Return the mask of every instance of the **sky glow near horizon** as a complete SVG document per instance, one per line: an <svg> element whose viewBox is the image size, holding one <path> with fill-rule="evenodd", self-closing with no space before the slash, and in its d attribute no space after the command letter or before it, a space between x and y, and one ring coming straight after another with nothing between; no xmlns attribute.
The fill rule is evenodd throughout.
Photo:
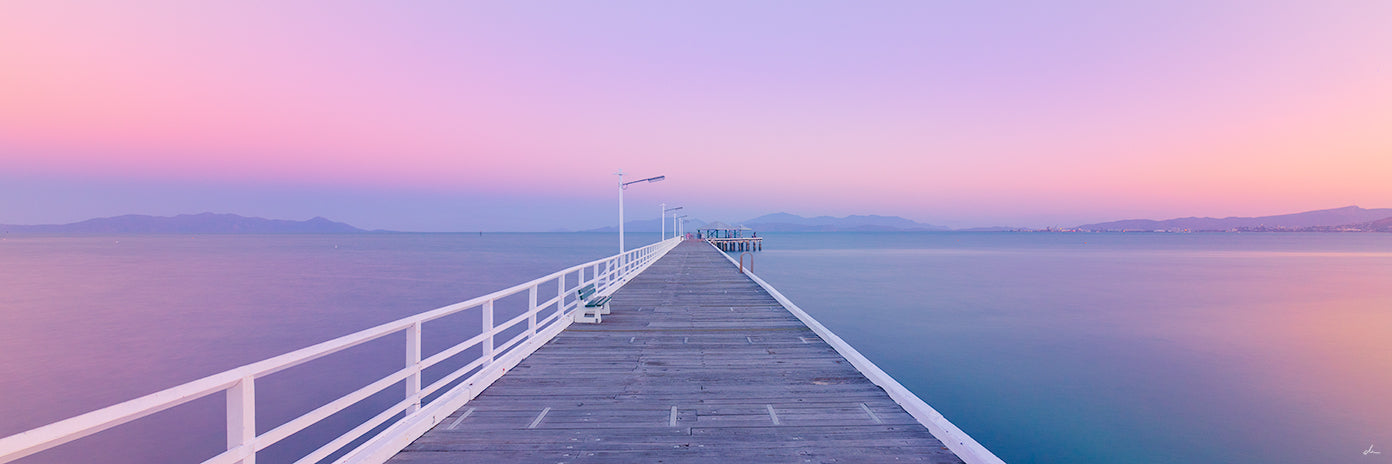
<svg viewBox="0 0 1392 464"><path fill-rule="evenodd" d="M1060 226L1137 217L1254 216L1347 206L1392 207L1392 25L1392 2L1059 2L1006 5L919 2L852 4L830 2L657 4L635 2L466 4L456 2L289 4L270 2L30 2L0 4L0 223L52 223L131 213L162 215L211 211L294 219L324 216L363 227L403 230L542 230L595 228L613 223L616 169L638 178L666 174L665 182L635 186L626 192L628 219L654 218L661 201L704 220L740 220L780 210L803 215L885 214L949 226Z"/></svg>

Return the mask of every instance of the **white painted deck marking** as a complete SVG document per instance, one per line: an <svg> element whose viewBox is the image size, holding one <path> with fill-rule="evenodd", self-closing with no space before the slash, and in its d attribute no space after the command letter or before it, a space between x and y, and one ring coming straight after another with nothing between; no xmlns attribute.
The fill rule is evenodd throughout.
<svg viewBox="0 0 1392 464"><path fill-rule="evenodd" d="M753 344L752 338L751 336L747 336L746 338L749 344Z"/></svg>
<svg viewBox="0 0 1392 464"><path fill-rule="evenodd" d="M635 341L636 337L635 335L635 337L631 337L628 343L632 344Z"/></svg>
<svg viewBox="0 0 1392 464"><path fill-rule="evenodd" d="M773 425L781 425L781 422L772 405L766 405L766 408L770 417L772 421Z"/></svg>
<svg viewBox="0 0 1392 464"><path fill-rule="evenodd" d="M545 407L540 413L527 427L529 429L533 429L540 424L543 419L551 409L550 407Z"/></svg>
<svg viewBox="0 0 1392 464"><path fill-rule="evenodd" d="M447 427L447 429L453 430L466 418L470 416L476 409L472 407L467 409L463 414Z"/></svg>
<svg viewBox="0 0 1392 464"><path fill-rule="evenodd" d="M798 337L801 342L805 344L810 342L805 338L803 337Z"/></svg>
<svg viewBox="0 0 1392 464"><path fill-rule="evenodd" d="M676 406L672 406L670 411L669 422L669 427L674 427L677 425L677 421L678 411Z"/></svg>
<svg viewBox="0 0 1392 464"><path fill-rule="evenodd" d="M869 417L877 424L881 424L884 422L864 403L860 403L860 406Z"/></svg>

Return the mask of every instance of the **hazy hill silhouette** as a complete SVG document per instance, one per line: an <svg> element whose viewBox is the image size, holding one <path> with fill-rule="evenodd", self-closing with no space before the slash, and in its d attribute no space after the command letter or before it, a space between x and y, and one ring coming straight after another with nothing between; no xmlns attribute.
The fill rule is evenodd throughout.
<svg viewBox="0 0 1392 464"><path fill-rule="evenodd" d="M169 217L142 215L129 215L91 219L75 223L50 225L0 225L0 231L12 233L116 234L330 234L363 233L367 231L342 223L318 217L303 221L297 221L246 217L234 214L201 213L197 214L186 214Z"/></svg>
<svg viewBox="0 0 1392 464"><path fill-rule="evenodd" d="M1193 217L1162 220L1135 219L1082 225L1076 228L1083 230L1100 231L1119 231L1124 230L1147 231L1157 230L1176 231L1182 230L1195 231L1220 231L1250 228L1294 229L1336 226L1367 223L1392 217L1392 208L1372 209L1364 209L1357 206L1280 215L1256 217L1201 218Z"/></svg>

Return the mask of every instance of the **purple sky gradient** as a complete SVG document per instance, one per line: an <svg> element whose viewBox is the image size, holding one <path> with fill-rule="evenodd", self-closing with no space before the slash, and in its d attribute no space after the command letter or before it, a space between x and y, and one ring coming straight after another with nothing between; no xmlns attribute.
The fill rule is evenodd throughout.
<svg viewBox="0 0 1392 464"><path fill-rule="evenodd" d="M630 220L656 216L657 203L681 204L700 219L739 220L780 210L804 215L887 214L956 227L1068 225L1133 217L1263 215L1351 205L1392 207L1392 36L1392 2L1193 2L948 3L944 2L577 3L343 2L315 5L268 2L12 2L0 10L0 223L52 223L131 213L170 214L212 211L291 219L325 216L367 228L433 231L586 229L614 222L614 170L669 180L628 190Z"/></svg>

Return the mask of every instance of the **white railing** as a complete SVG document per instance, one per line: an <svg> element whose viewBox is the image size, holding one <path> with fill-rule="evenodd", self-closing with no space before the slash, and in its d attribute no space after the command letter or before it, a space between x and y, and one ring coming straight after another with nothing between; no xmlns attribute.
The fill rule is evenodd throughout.
<svg viewBox="0 0 1392 464"><path fill-rule="evenodd" d="M226 393L226 451L204 462L254 464L257 452L404 380L405 398L372 418L296 461L301 464L319 462L402 413L402 418L333 462L382 463L478 394L499 377L570 324L575 307L581 304L574 296L577 289L593 283L599 292L611 292L645 269L677 245L680 239L673 238L634 250L576 266L513 287L381 325L289 353L4 438L0 438L0 463L9 462L217 392ZM403 331L406 335L404 368L263 433L256 433L255 379L377 339ZM482 333L422 360L422 326L425 322L477 308L481 311ZM482 346L480 357L429 385L420 384L423 370L476 346ZM527 292L528 311L501 323L494 323L494 301ZM528 329L499 344L494 337L525 322ZM538 303L538 289L547 284L556 285L556 297ZM427 403L424 399L467 376L462 382Z"/></svg>
<svg viewBox="0 0 1392 464"><path fill-rule="evenodd" d="M947 447L967 464L1005 464L1002 460L943 416L920 398L799 307L775 288L749 270L744 270L739 262L723 251L721 254L734 265L741 266L741 271L772 296L784 307L845 358L873 383L883 388L890 397L926 428Z"/></svg>

